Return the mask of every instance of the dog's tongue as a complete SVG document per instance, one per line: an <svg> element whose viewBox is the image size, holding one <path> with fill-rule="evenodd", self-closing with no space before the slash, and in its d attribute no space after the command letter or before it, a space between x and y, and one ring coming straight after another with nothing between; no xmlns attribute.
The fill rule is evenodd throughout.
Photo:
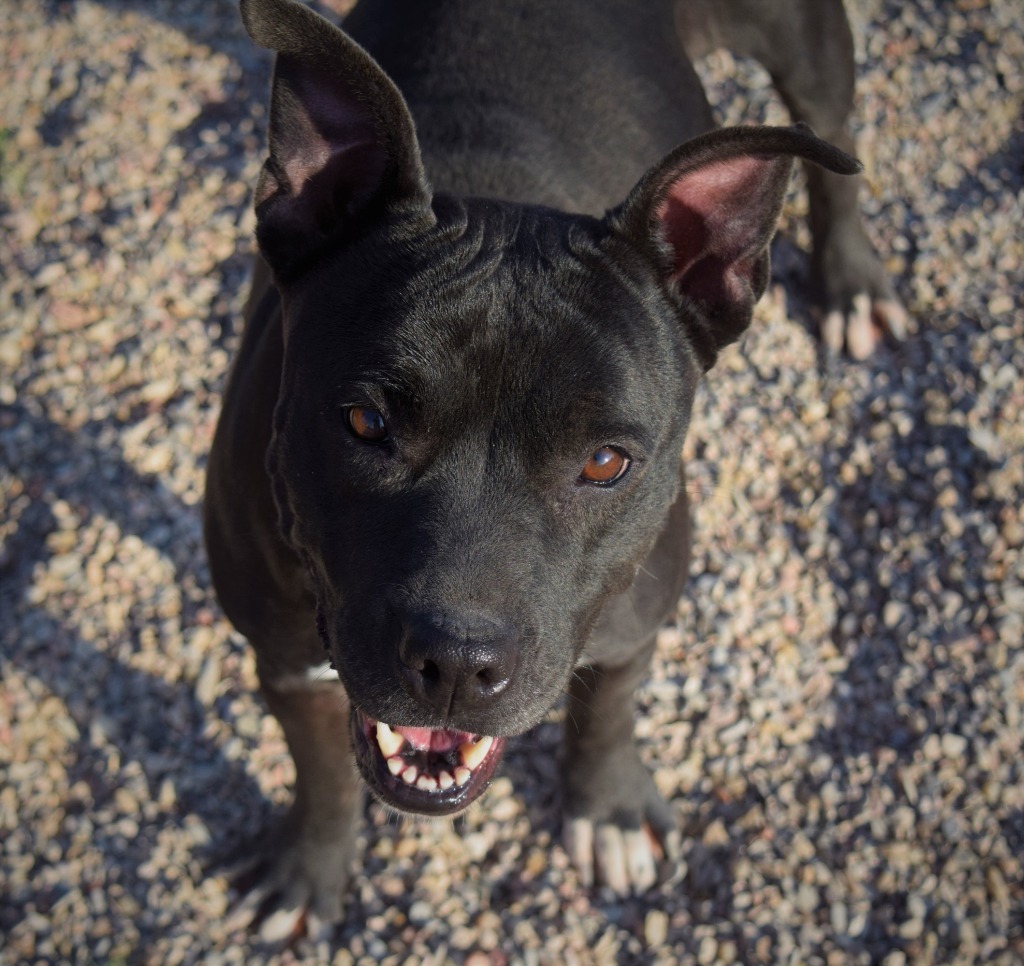
<svg viewBox="0 0 1024 966"><path fill-rule="evenodd" d="M464 743L472 740L473 736L467 733L456 731L415 727L395 726L392 730L400 735L414 748L420 751L431 751L442 754L457 748Z"/></svg>

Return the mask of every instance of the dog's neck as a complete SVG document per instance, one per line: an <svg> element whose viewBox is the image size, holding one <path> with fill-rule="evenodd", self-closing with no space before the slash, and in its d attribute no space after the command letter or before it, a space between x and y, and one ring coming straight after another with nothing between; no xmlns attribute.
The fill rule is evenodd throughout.
<svg viewBox="0 0 1024 966"><path fill-rule="evenodd" d="M691 66L679 58L668 0L593 4L588 0L571 0L554 8L547 0L431 0L399 3L393 15L404 23L402 32L382 36L373 23L373 4L359 4L343 26L368 50L400 88L414 118L425 169L433 189L447 193L539 204L599 216L624 197L641 173L680 142L713 127L711 111ZM577 16L571 8L577 3L586 9Z"/></svg>

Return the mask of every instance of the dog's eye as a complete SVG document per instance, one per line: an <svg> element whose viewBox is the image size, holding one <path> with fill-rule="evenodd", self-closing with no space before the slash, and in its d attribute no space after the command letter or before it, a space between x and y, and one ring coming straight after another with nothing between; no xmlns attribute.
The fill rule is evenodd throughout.
<svg viewBox="0 0 1024 966"><path fill-rule="evenodd" d="M617 482L625 476L631 464L631 459L626 453L616 447L606 446L595 451L584 465L579 476L579 482L600 486L608 486Z"/></svg>
<svg viewBox="0 0 1024 966"><path fill-rule="evenodd" d="M383 442L387 437L387 427L383 415L377 410L371 407L353 406L346 409L346 418L347 424L352 433L358 438L368 442Z"/></svg>

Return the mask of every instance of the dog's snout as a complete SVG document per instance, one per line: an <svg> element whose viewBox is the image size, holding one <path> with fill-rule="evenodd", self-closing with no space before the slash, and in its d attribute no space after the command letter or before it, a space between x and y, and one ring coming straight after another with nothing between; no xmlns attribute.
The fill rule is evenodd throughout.
<svg viewBox="0 0 1024 966"><path fill-rule="evenodd" d="M507 688L515 671L518 639L510 627L478 618L456 618L416 614L405 619L399 648L400 672L403 684L412 696L435 711L446 716L484 708Z"/></svg>

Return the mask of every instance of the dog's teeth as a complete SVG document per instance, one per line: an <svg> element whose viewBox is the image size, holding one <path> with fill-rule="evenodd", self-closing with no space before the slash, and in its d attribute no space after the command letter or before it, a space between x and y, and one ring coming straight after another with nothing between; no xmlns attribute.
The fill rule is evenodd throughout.
<svg viewBox="0 0 1024 966"><path fill-rule="evenodd" d="M385 722L378 722L376 726L376 737L378 745L385 759L390 758L399 752L406 740L400 735L396 733Z"/></svg>
<svg viewBox="0 0 1024 966"><path fill-rule="evenodd" d="M446 790L450 788L455 784L455 780L451 774L447 771L441 771L438 777L438 783L441 789Z"/></svg>
<svg viewBox="0 0 1024 966"><path fill-rule="evenodd" d="M415 785L418 775L418 770L413 766L408 766L401 775L403 781L410 785Z"/></svg>
<svg viewBox="0 0 1024 966"><path fill-rule="evenodd" d="M392 757L387 759L387 767L391 774L397 776L402 771L406 764L398 757Z"/></svg>
<svg viewBox="0 0 1024 966"><path fill-rule="evenodd" d="M483 760L490 749L493 739L489 736L484 736L479 738L476 742L468 742L462 745L459 750L462 764L471 770L477 767Z"/></svg>
<svg viewBox="0 0 1024 966"><path fill-rule="evenodd" d="M471 779L471 773L470 769L461 765L455 768L454 773L454 781L460 786L464 785Z"/></svg>
<svg viewBox="0 0 1024 966"><path fill-rule="evenodd" d="M428 791L436 791L438 786L437 781L433 778L426 775L421 775L416 782L416 787L421 790Z"/></svg>

